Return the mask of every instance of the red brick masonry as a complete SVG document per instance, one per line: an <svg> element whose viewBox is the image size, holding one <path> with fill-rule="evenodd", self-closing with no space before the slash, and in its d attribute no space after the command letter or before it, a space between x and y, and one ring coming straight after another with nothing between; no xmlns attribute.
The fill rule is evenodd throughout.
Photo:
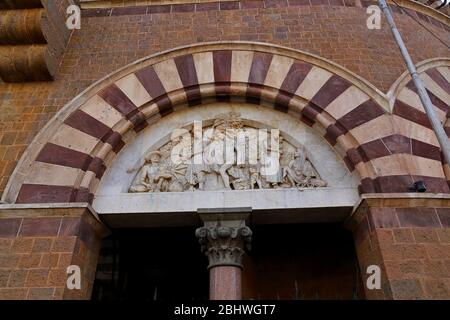
<svg viewBox="0 0 450 320"><path fill-rule="evenodd" d="M64 209L43 209L23 210L17 209L8 211L4 209L0 215L0 299L89 299L91 294L102 236L106 234L107 230L92 214L88 208L66 208ZM81 270L81 290L70 290L66 288L67 275L66 270L69 265L78 265Z"/></svg>
<svg viewBox="0 0 450 320"><path fill-rule="evenodd" d="M354 232L355 236L355 242L362 275L366 275L367 265L379 265L382 272L382 290L369 290L365 287L367 299L450 299L450 210L447 203L442 207L416 206L404 207L406 200L403 205L391 203L385 207L381 207L374 200L364 201L359 210L363 218Z"/></svg>

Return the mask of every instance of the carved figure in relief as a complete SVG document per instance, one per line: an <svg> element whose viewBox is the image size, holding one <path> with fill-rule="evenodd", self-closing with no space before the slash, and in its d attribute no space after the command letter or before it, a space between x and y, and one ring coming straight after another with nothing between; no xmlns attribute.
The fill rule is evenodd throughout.
<svg viewBox="0 0 450 320"><path fill-rule="evenodd" d="M234 148L230 143L226 144L227 140L227 136L225 130L218 129L213 127L212 136L208 141L205 148L203 153L205 161L209 172L213 172L220 175L221 178L226 189L230 189L230 183L228 175L226 171L233 165L235 159L231 159L231 164L226 162L226 154L234 154ZM231 147L233 150L230 150Z"/></svg>
<svg viewBox="0 0 450 320"><path fill-rule="evenodd" d="M198 186L198 190L204 190L204 186L206 177L206 174L210 171L208 167L208 166L203 163L196 164L193 160L195 156L195 154L194 154L187 168L185 176L186 180L189 185L188 189L190 190L188 191L195 191L197 186Z"/></svg>
<svg viewBox="0 0 450 320"><path fill-rule="evenodd" d="M256 186L260 189L262 189L264 188L264 184L261 177L260 172L260 167L257 163L256 165L251 165L249 166L250 178L250 189L255 189L255 185Z"/></svg>
<svg viewBox="0 0 450 320"><path fill-rule="evenodd" d="M243 190L250 189L250 172L249 167L245 164L241 164L234 166L229 169L228 172L232 180L231 181L234 190Z"/></svg>
<svg viewBox="0 0 450 320"><path fill-rule="evenodd" d="M161 153L158 151L152 151L145 157L146 163L141 169L138 173L130 188L130 192L163 192L169 190L169 182L172 178L171 174L163 170L160 162L161 158Z"/></svg>
<svg viewBox="0 0 450 320"><path fill-rule="evenodd" d="M269 147L265 147L267 153L263 152L260 162L261 162L261 168L260 172L266 183L270 184L274 188L279 188L279 184L283 182L283 174L282 169L280 165L280 159L283 154L281 148L282 138L279 134L271 139L271 144L275 144Z"/></svg>
<svg viewBox="0 0 450 320"><path fill-rule="evenodd" d="M291 160L286 168L284 173L288 180L292 186L303 187L319 187L326 186L326 184L323 180L319 179L312 166L310 162L306 158L306 149L302 146L295 151L294 155L294 159Z"/></svg>
<svg viewBox="0 0 450 320"><path fill-rule="evenodd" d="M234 165L236 164L236 144L237 130L243 128L243 122L238 113L231 112L227 114L219 115L215 121L211 129L212 131L212 136L205 148L204 157L209 168L209 171L219 174L222 180L225 189L231 189L229 175L227 171Z"/></svg>

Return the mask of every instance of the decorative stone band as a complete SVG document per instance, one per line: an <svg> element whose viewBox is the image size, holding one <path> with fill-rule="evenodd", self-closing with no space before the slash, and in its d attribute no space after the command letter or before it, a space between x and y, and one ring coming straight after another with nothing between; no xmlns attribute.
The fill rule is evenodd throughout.
<svg viewBox="0 0 450 320"><path fill-rule="evenodd" d="M0 78L5 82L13 82L47 80L51 79L51 74L53 74L55 68L49 69L52 66L50 57L47 51L47 45L41 23L45 14L45 10L31 0L27 3L23 4L25 9L18 10L17 7L22 8L22 6L13 7L12 1L7 1L2 5L0 5L0 20L2 25L0 29ZM1 10L6 8L14 8L15 10Z"/></svg>
<svg viewBox="0 0 450 320"><path fill-rule="evenodd" d="M431 124L420 101L420 99L412 80L411 80L399 91L392 110L394 126L405 141L405 147L409 146L412 154L425 158L439 160L444 164L444 172L448 185L450 185L450 172L449 167L441 153L439 143L433 134L433 138L427 139L425 132L432 132ZM435 108L434 109L443 125L448 137L450 137L450 108L449 104L450 98L450 76L449 67L438 65L422 72L421 77L425 85L428 94ZM410 141L409 145L407 142L408 138Z"/></svg>
<svg viewBox="0 0 450 320"><path fill-rule="evenodd" d="M15 9L34 8L38 8L42 7L42 5L41 0L23 0L19 1L13 0L3 0L0 4L0 9Z"/></svg>
<svg viewBox="0 0 450 320"><path fill-rule="evenodd" d="M43 8L39 9L17 10L0 10L0 20L5 27L0 29L0 44L21 44L46 43L45 37L41 25L41 20L45 12Z"/></svg>
<svg viewBox="0 0 450 320"><path fill-rule="evenodd" d="M371 5L378 5L376 0L285 0L243 0L239 1L227 0L193 0L159 1L146 0L137 1L121 1L115 2L100 0L81 0L82 13L84 17L98 17L128 15L136 15L193 12L199 12L219 10L237 10L260 9L305 7L312 6L351 7L349 8L362 7L367 7ZM396 0L401 8L426 23L430 23L445 30L449 24L448 17L444 14L427 6L415 1L405 0ZM396 6L392 4L391 9L396 13L401 14L401 10ZM393 3L389 0L387 0L389 4Z"/></svg>
<svg viewBox="0 0 450 320"><path fill-rule="evenodd" d="M0 4L0 19L2 27L0 29L0 79L5 82L47 81L52 79L59 65L72 31L65 26L66 10L69 4L73 4L72 0L49 1L31 0L16 1L12 0L2 0Z"/></svg>
<svg viewBox="0 0 450 320"><path fill-rule="evenodd" d="M139 61L94 85L64 108L33 142L16 169L4 194L3 201L23 203L91 201L101 177L117 153L142 130L165 116L182 109L217 101L242 101L274 109L286 113L312 127L332 145L351 171L356 170L361 178L360 189L361 193L380 192L408 192L414 180L424 179L429 192L450 192L444 171L438 143L424 112L418 109L416 94L409 88L401 90L401 94L395 103L394 114L390 115L387 97L360 78L335 64L316 56L276 46L251 43L215 43L175 50ZM449 110L450 70L447 64L423 73L427 89L432 93L435 106L443 119L443 110Z"/></svg>
<svg viewBox="0 0 450 320"><path fill-rule="evenodd" d="M48 51L48 46L44 44L36 44L32 45L0 45L0 78L5 82L41 81L46 81L51 79L52 75L56 71L57 65L53 63Z"/></svg>
<svg viewBox="0 0 450 320"><path fill-rule="evenodd" d="M7 285L8 277L0 277L0 300L21 299L43 299L47 300L60 299L90 299L97 269L97 261L102 244L101 239L110 233L90 206L85 204L37 205L2 205L0 207L1 212L0 219L0 269L2 274L20 274L19 278L12 278ZM80 266L81 290L70 290L67 286L67 268L72 265Z"/></svg>
<svg viewBox="0 0 450 320"><path fill-rule="evenodd" d="M361 200L354 209L352 215L347 218L344 224L347 228L352 229L367 218L368 208L380 208L380 212L373 213L375 217L377 214L379 219L370 222L370 224L377 228L400 227L450 227L450 194L429 194L423 193L419 195L412 193L392 193L390 194L366 194L361 196ZM423 208L436 208L428 213L426 217L422 215L422 221L417 221L413 222L404 220L401 211L407 211L413 214L420 220L420 211L427 211ZM396 212L387 208L394 208L398 211L396 216Z"/></svg>
<svg viewBox="0 0 450 320"><path fill-rule="evenodd" d="M249 227L245 226L236 227L230 226L222 226L219 224L212 226L206 226L196 229L196 236L198 239L202 250L208 258L209 262L208 269L217 266L234 266L242 268L242 259L245 249L250 250L251 246L252 232Z"/></svg>

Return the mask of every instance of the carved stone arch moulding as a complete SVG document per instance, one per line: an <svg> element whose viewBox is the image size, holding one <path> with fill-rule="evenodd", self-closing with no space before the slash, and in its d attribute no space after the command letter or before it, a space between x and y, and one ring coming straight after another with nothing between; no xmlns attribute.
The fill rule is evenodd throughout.
<svg viewBox="0 0 450 320"><path fill-rule="evenodd" d="M415 176L425 177L429 183L431 192L449 192L441 161L424 155L416 155L407 150L398 150L405 136L398 133L389 111L388 97L365 80L334 63L314 55L268 44L236 42L229 43L219 42L179 48L142 59L98 81L64 107L36 137L23 156L10 179L2 201L13 203L71 202L92 202L99 180L118 152L143 129L155 123L161 118L178 110L213 101L242 101L267 107L289 114L317 130L344 160L350 171L356 170L360 178L361 193L380 192L407 192ZM436 140L432 132L424 131L417 141L424 143ZM448 71L439 71L448 82ZM404 119L408 115L398 115Z"/></svg>
<svg viewBox="0 0 450 320"><path fill-rule="evenodd" d="M399 146L414 155L431 160L440 161L443 165L445 176L448 183L450 186L450 167L442 156L439 144L423 107L416 89L409 73L405 71L391 87L387 95L390 102L390 110L396 131L398 137L402 137L403 142ZM434 106L434 109L444 128L449 138L450 135L450 58L433 58L421 62L416 65L417 70L426 88L428 94ZM428 180L425 176L424 180ZM433 183L431 180L429 184Z"/></svg>

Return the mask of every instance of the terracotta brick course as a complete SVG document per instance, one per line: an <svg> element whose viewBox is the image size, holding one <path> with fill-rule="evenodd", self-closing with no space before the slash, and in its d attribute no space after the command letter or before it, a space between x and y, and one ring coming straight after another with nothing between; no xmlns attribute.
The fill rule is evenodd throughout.
<svg viewBox="0 0 450 320"><path fill-rule="evenodd" d="M0 8L0 14L8 26L0 31L0 50L2 54L0 61L0 74L3 82L41 81L51 80L57 70L72 31L65 27L65 19L62 18L66 11L68 5L76 3L72 0L67 0L53 1L43 0L41 1L34 1L33 5L28 4L14 5ZM3 9L14 9L12 10L1 10Z"/></svg>
<svg viewBox="0 0 450 320"><path fill-rule="evenodd" d="M34 243L32 248L32 252L48 252L52 246L53 240L53 238L36 238L35 240L34 238Z"/></svg>
<svg viewBox="0 0 450 320"><path fill-rule="evenodd" d="M432 228L423 228L419 229L413 229L414 238L416 243L428 243L439 242L439 240L437 236L437 232Z"/></svg>
<svg viewBox="0 0 450 320"><path fill-rule="evenodd" d="M0 300L25 300L27 297L27 289L21 288L0 288Z"/></svg>
<svg viewBox="0 0 450 320"><path fill-rule="evenodd" d="M34 243L34 239L20 238L14 240L11 248L11 252L14 253L30 253Z"/></svg>
<svg viewBox="0 0 450 320"><path fill-rule="evenodd" d="M51 253L46 253L42 254L40 262L39 267L44 268L55 268L57 265L58 267L59 258L60 260L59 254Z"/></svg>
<svg viewBox="0 0 450 320"><path fill-rule="evenodd" d="M27 299L30 300L52 300L55 288L31 288L28 292Z"/></svg>
<svg viewBox="0 0 450 320"><path fill-rule="evenodd" d="M8 283L8 281L11 271L7 270L0 270L0 287L6 287Z"/></svg>
<svg viewBox="0 0 450 320"><path fill-rule="evenodd" d="M448 288L448 281L436 280L426 280L423 282L424 286L426 295L425 295L427 299L437 299L441 300L444 299L448 299L449 295L450 295L450 291Z"/></svg>
<svg viewBox="0 0 450 320"><path fill-rule="evenodd" d="M57 209L52 213L57 216L48 217L48 209L39 217L25 217L17 220L23 220L22 226L28 232L20 232L12 238L0 238L0 289L0 299L30 299L34 300L41 299L61 299L65 297L80 299L89 299L96 269L101 236L105 234L106 228L93 217L89 212L82 208L65 210L65 216L60 216ZM79 265L82 275L82 289L77 292L71 292L66 287L67 274L66 270L69 265ZM11 219L0 218L0 225L11 225ZM64 225L64 229L59 229L60 225ZM43 225L48 225L48 228L43 228Z"/></svg>
<svg viewBox="0 0 450 320"><path fill-rule="evenodd" d="M366 297L374 299L450 299L450 289L449 285L450 275L450 245L447 238L450 232L449 228L442 225L436 212L445 208L414 207L406 208L384 207L367 207L363 204L359 209L366 214L354 231L357 254L363 276L368 265L374 264L380 266L382 273L382 290L366 290ZM397 214L401 224L387 224L382 221L391 221ZM418 215L425 215L425 219L417 219ZM378 223L368 223L374 220Z"/></svg>
<svg viewBox="0 0 450 320"><path fill-rule="evenodd" d="M413 234L411 229L395 229L393 230L394 238L396 243L405 243L414 242Z"/></svg>
<svg viewBox="0 0 450 320"><path fill-rule="evenodd" d="M34 253L26 255L21 255L20 258L19 264L19 268L35 268L39 267L40 262L42 257L42 254L40 253Z"/></svg>
<svg viewBox="0 0 450 320"><path fill-rule="evenodd" d="M61 218L32 218L28 219L24 219L20 230L19 235L23 237L32 236L57 236L58 232L61 222Z"/></svg>

